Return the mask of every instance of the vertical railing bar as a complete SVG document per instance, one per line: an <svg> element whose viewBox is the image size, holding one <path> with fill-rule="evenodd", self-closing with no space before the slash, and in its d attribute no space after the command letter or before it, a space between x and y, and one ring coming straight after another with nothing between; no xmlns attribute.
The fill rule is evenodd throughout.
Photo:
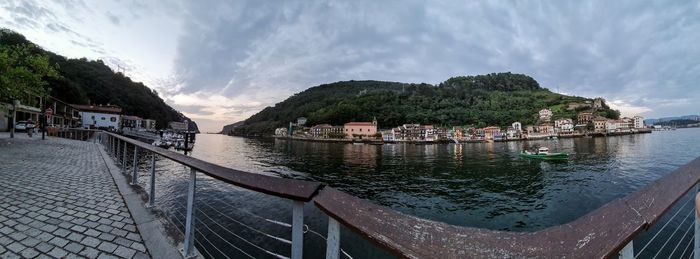
<svg viewBox="0 0 700 259"><path fill-rule="evenodd" d="M126 160L127 148L127 143L126 141L122 141L124 142L124 146L122 154L122 168L124 171L125 174L127 171L127 164Z"/></svg>
<svg viewBox="0 0 700 259"><path fill-rule="evenodd" d="M193 167L190 170L190 179L188 188L187 201L187 209L185 231L184 242L184 246L181 250L183 257L187 258L191 258L197 256L196 252L194 250L194 234L195 228L194 213L194 206L196 186L196 171Z"/></svg>
<svg viewBox="0 0 700 259"><path fill-rule="evenodd" d="M155 162L156 154L152 153L151 157L150 178L150 183L149 202L148 204L149 205L145 206L150 208L155 207Z"/></svg>
<svg viewBox="0 0 700 259"><path fill-rule="evenodd" d="M292 244L291 259L301 259L303 256L303 231L304 207L304 203L300 201L293 201L292 226Z"/></svg>
<svg viewBox="0 0 700 259"><path fill-rule="evenodd" d="M133 167L132 176L132 185L137 185L138 183L138 168L139 170L138 161L138 146L136 145L134 145L134 151L132 167Z"/></svg>
<svg viewBox="0 0 700 259"><path fill-rule="evenodd" d="M700 218L698 209L700 201L700 188L699 184L695 184L695 193L694 200L695 204L694 208L695 212L694 231L694 241L693 258L696 259L700 259Z"/></svg>
<svg viewBox="0 0 700 259"><path fill-rule="evenodd" d="M333 218L329 216L328 227L327 242L326 255L326 259L339 259L340 241L340 234L339 223Z"/></svg>

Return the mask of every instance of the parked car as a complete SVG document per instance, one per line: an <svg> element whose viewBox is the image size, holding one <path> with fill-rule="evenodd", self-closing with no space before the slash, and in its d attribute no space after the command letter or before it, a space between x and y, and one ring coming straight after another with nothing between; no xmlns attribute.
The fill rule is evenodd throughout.
<svg viewBox="0 0 700 259"><path fill-rule="evenodd" d="M35 124L31 121L20 121L15 124L15 130L18 131L24 131L28 129L32 129L35 128Z"/></svg>

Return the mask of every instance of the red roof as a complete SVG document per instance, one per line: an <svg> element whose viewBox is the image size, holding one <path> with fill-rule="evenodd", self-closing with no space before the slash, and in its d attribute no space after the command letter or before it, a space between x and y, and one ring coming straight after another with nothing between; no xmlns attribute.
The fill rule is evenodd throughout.
<svg viewBox="0 0 700 259"><path fill-rule="evenodd" d="M346 126L377 126L372 122L350 122L343 124Z"/></svg>
<svg viewBox="0 0 700 259"><path fill-rule="evenodd" d="M122 108L121 108L117 106L106 106L86 105L81 105L71 104L73 107L81 111L95 112L102 113L109 113L118 114L122 112Z"/></svg>

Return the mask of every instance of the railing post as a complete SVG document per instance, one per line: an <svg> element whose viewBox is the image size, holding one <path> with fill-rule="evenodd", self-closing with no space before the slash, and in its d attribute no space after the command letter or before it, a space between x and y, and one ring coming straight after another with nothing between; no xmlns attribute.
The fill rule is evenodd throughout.
<svg viewBox="0 0 700 259"><path fill-rule="evenodd" d="M695 187L695 192L696 194L694 198L695 199L695 203L694 210L695 208L694 237L694 249L693 258L696 259L700 259L700 220L699 211L700 197L700 193L698 193L700 187L697 183Z"/></svg>
<svg viewBox="0 0 700 259"><path fill-rule="evenodd" d="M291 259L301 259L303 256L303 229L304 207L304 203L300 201L293 201L292 227L292 246Z"/></svg>
<svg viewBox="0 0 700 259"><path fill-rule="evenodd" d="M326 255L326 259L338 259L340 250L340 234L339 223L333 218L329 216L328 227L327 242Z"/></svg>
<svg viewBox="0 0 700 259"><path fill-rule="evenodd" d="M630 241L619 253L619 259L634 259L633 242L634 241Z"/></svg>
<svg viewBox="0 0 700 259"><path fill-rule="evenodd" d="M124 173L126 173L127 167L126 155L127 151L127 142L124 141L124 146L122 154L122 168L124 171Z"/></svg>
<svg viewBox="0 0 700 259"><path fill-rule="evenodd" d="M156 154L152 153L151 159L150 176L150 186L149 201L146 207L149 208L155 207L155 160Z"/></svg>
<svg viewBox="0 0 700 259"><path fill-rule="evenodd" d="M138 162L138 146L134 145L134 151L132 167L133 167L132 176L132 185L137 185L138 183L138 167L139 169Z"/></svg>
<svg viewBox="0 0 700 259"><path fill-rule="evenodd" d="M191 168L189 186L188 184L187 204L186 221L184 237L184 246L181 250L183 257L188 258L196 257L197 256L194 250L195 226L195 215L194 207L196 183L196 170L193 168Z"/></svg>

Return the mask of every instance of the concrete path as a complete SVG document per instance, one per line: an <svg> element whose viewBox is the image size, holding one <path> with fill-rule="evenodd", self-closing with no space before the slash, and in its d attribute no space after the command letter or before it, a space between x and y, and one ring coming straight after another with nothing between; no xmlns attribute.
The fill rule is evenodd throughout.
<svg viewBox="0 0 700 259"><path fill-rule="evenodd" d="M149 254L137 226L118 189L97 144L56 138L49 138L42 142L40 135L29 139L26 134L19 133L15 139L9 139L9 134L0 134L0 258L150 258Z"/></svg>

